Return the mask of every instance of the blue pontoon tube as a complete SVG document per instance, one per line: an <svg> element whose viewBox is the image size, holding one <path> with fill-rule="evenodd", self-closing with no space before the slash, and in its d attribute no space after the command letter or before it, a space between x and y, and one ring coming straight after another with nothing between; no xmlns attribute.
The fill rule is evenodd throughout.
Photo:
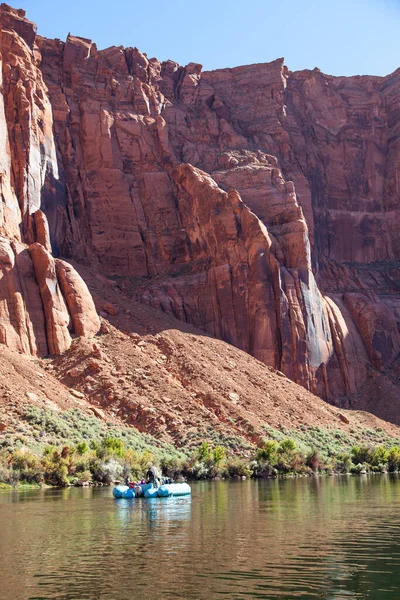
<svg viewBox="0 0 400 600"><path fill-rule="evenodd" d="M159 497L169 497L191 495L191 487L186 483L180 483L164 484L157 488L152 482L147 484L139 484L133 488L125 485L118 485L114 487L113 494L115 498L121 498L130 499L140 497L152 498Z"/></svg>

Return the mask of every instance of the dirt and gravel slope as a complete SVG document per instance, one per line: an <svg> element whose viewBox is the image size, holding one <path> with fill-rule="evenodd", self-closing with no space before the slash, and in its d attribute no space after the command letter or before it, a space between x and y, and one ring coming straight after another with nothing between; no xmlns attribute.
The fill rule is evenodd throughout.
<svg viewBox="0 0 400 600"><path fill-rule="evenodd" d="M360 440L366 429L381 429L389 436L400 437L400 429L365 412L343 410L327 404L287 378L280 372L268 367L242 351L156 310L136 302L124 293L117 282L92 273L84 268L76 265L87 283L102 317L101 333L91 340L80 338L75 339L70 350L55 359L30 358L0 347L0 421L12 430L17 424L19 415L27 403L58 409L79 408L87 412L96 411L100 418L116 423L124 423L181 447L190 447L204 439L230 446L234 451L257 444L273 429L284 433L316 427L341 432Z"/></svg>

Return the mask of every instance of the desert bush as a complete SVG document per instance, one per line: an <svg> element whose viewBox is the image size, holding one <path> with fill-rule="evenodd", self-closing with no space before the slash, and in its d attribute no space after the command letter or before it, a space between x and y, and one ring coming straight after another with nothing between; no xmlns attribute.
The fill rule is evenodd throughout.
<svg viewBox="0 0 400 600"><path fill-rule="evenodd" d="M182 474L183 468L183 463L182 459L174 457L170 457L164 456L160 462L160 466L163 474L168 477L174 479Z"/></svg>
<svg viewBox="0 0 400 600"><path fill-rule="evenodd" d="M368 469L368 465L367 465L359 463L357 464L353 464L350 468L350 472L353 474L359 474L363 471L367 471Z"/></svg>
<svg viewBox="0 0 400 600"><path fill-rule="evenodd" d="M10 460L10 466L14 471L18 473L18 480L24 481L28 483L42 483L44 479L44 474L41 462L38 456L31 451L25 448L14 451Z"/></svg>
<svg viewBox="0 0 400 600"><path fill-rule="evenodd" d="M225 460L226 456L226 451L223 447L219 446L218 446L212 451L211 455L211 459L214 465L217 466L221 465L224 460Z"/></svg>
<svg viewBox="0 0 400 600"><path fill-rule="evenodd" d="M189 467L185 469L185 473L189 478L196 479L208 479L210 476L209 470L205 463L200 461L197 461Z"/></svg>
<svg viewBox="0 0 400 600"><path fill-rule="evenodd" d="M107 455L113 455L121 458L124 454L124 444L121 439L114 437L108 436L103 439L101 446L105 451Z"/></svg>
<svg viewBox="0 0 400 600"><path fill-rule="evenodd" d="M255 455L255 460L268 464L272 465L276 463L278 452L278 443L275 441L271 441L269 440L264 442L264 446L257 448Z"/></svg>
<svg viewBox="0 0 400 600"><path fill-rule="evenodd" d="M0 482L10 485L14 485L18 484L20 478L20 474L18 470L13 469L10 464L8 455L3 452L0 455Z"/></svg>
<svg viewBox="0 0 400 600"><path fill-rule="evenodd" d="M310 468L311 470L315 472L323 469L324 468L324 464L317 449L313 448L307 455L305 461L306 466Z"/></svg>
<svg viewBox="0 0 400 600"><path fill-rule="evenodd" d="M278 460L278 443L275 441L268 440L264 442L262 447L257 448L255 454L254 459L257 465L256 470L257 471L259 470L271 474L274 470Z"/></svg>
<svg viewBox="0 0 400 600"><path fill-rule="evenodd" d="M124 478L127 476L135 480L141 479L145 476L147 471L150 467L155 461L153 454L147 451L141 452L136 451L131 449L127 449L124 454L123 473Z"/></svg>
<svg viewBox="0 0 400 600"><path fill-rule="evenodd" d="M339 473L346 473L350 472L350 471L352 464L351 458L349 454L343 453L338 453L333 459L333 470Z"/></svg>
<svg viewBox="0 0 400 600"><path fill-rule="evenodd" d="M90 470L86 470L77 474L76 481L76 485L81 485L87 483L91 483L93 478L92 479L92 474Z"/></svg>
<svg viewBox="0 0 400 600"><path fill-rule="evenodd" d="M278 457L276 465L277 472L284 474L292 472L300 472L304 470L305 462L305 458L300 453L296 451L296 442L289 438L281 441L277 449Z"/></svg>
<svg viewBox="0 0 400 600"><path fill-rule="evenodd" d="M388 460L389 454L387 450L382 446L378 446L372 450L370 457L370 464L375 467L381 468L386 467Z"/></svg>
<svg viewBox="0 0 400 600"><path fill-rule="evenodd" d="M294 440L289 438L285 438L278 443L271 440L264 442L263 446L257 449L254 458L257 465L255 470L256 474L265 474L270 475L278 473L285 474L292 472L301 472L305 470L305 458L300 451L298 451Z"/></svg>
<svg viewBox="0 0 400 600"><path fill-rule="evenodd" d="M74 474L72 473L78 474L82 473L88 470L90 470L90 459L93 457L89 455L85 456L87 457L79 456L78 460L74 461L74 462L70 470L70 474Z"/></svg>
<svg viewBox="0 0 400 600"><path fill-rule="evenodd" d="M92 474L94 481L102 482L107 485L119 480L123 477L123 465L114 458L109 458L104 461L100 459L95 459L91 462L90 466L90 470Z"/></svg>
<svg viewBox="0 0 400 600"><path fill-rule="evenodd" d="M208 460L209 460L211 453L211 449L209 443L205 441L203 441L199 447L197 452L198 458L199 461L204 462Z"/></svg>
<svg viewBox="0 0 400 600"><path fill-rule="evenodd" d="M82 455L86 454L89 450L89 447L86 441L77 442L75 450L77 454Z"/></svg>
<svg viewBox="0 0 400 600"><path fill-rule="evenodd" d="M225 468L226 472L229 477L244 477L242 476L250 477L252 474L252 470L249 463L246 459L236 458L228 460Z"/></svg>
<svg viewBox="0 0 400 600"><path fill-rule="evenodd" d="M47 450L43 457L42 462L43 474L45 482L51 485L62 487L69 485L68 474L69 476L68 466L66 460L62 456L60 451L48 449Z"/></svg>
<svg viewBox="0 0 400 600"><path fill-rule="evenodd" d="M292 439L288 438L280 442L278 449L278 454L285 454L289 455L293 453L296 449L296 442Z"/></svg>
<svg viewBox="0 0 400 600"><path fill-rule="evenodd" d="M396 446L394 446L389 450L387 463L389 472L393 472L398 471L400 470L400 447Z"/></svg>
<svg viewBox="0 0 400 600"><path fill-rule="evenodd" d="M372 455L372 451L370 447L363 445L365 446L353 446L351 450L351 454L352 462L356 465L367 463L371 463Z"/></svg>

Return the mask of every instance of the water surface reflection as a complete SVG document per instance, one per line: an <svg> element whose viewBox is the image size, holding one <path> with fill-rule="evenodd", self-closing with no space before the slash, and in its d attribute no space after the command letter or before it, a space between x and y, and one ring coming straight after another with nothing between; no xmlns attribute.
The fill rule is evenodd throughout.
<svg viewBox="0 0 400 600"><path fill-rule="evenodd" d="M55 600L116 600L119 596L151 594L155 598L195 599L244 598L291 598L400 600L400 481L398 477L370 476L261 481L205 483L194 484L192 498L137 500L113 500L110 489L79 489L0 493L0 567L2 600L50 599Z"/></svg>

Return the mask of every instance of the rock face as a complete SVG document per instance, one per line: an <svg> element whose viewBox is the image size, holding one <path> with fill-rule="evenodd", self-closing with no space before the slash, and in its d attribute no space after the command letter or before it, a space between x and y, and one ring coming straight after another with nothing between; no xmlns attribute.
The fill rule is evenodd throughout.
<svg viewBox="0 0 400 600"><path fill-rule="evenodd" d="M42 300L46 322L47 336L49 348L51 354L61 354L71 346L71 338L69 332L70 317L66 304L58 284L54 259L40 243L34 243L28 248L31 255Z"/></svg>
<svg viewBox="0 0 400 600"><path fill-rule="evenodd" d="M85 283L72 266L64 260L56 259L55 263L57 279L60 286L61 292L65 300L71 318L73 330L78 336L87 337L96 335L100 328L100 320L97 314L93 300Z"/></svg>
<svg viewBox="0 0 400 600"><path fill-rule="evenodd" d="M63 352L71 344L71 334L92 335L99 330L99 321L90 295L84 283L70 266L63 263L59 270L63 291L60 289L53 257L47 215L56 231L59 225L57 200L64 201L64 195L57 196L59 176L53 128L52 108L38 63L39 57L36 44L36 27L25 18L25 11L15 11L2 3L0 10L0 58L1 62L0 79L2 93L0 95L0 341L11 348L25 353L43 355ZM83 306L85 314L82 318L79 313ZM66 306L63 293L68 297Z"/></svg>
<svg viewBox="0 0 400 600"><path fill-rule="evenodd" d="M328 400L351 398L364 382L370 369L380 370L392 362L400 350L399 191L400 148L400 71L386 77L330 77L317 70L291 73L280 59L275 62L202 73L202 65L151 61L135 48L114 47L99 51L90 40L71 36L64 42L36 37L34 26L21 13L2 5L0 15L2 28L3 82L0 146L2 205L0 233L7 239L32 244L31 249L51 266L50 248L57 255L83 262L103 273L125 279L125 286L140 300L195 325L243 349ZM68 315L77 334L94 333L99 324L88 300L82 281L78 284L65 262L56 262L57 289L51 267L52 298L37 273L45 313L49 350L60 352L68 345ZM29 348L29 325L2 341ZM4 257L5 287L12 286L7 252ZM60 330L57 344L49 343L50 332ZM43 225L42 214L48 217L49 235ZM49 320L47 305L59 316ZM37 241L48 251L38 250Z"/></svg>

